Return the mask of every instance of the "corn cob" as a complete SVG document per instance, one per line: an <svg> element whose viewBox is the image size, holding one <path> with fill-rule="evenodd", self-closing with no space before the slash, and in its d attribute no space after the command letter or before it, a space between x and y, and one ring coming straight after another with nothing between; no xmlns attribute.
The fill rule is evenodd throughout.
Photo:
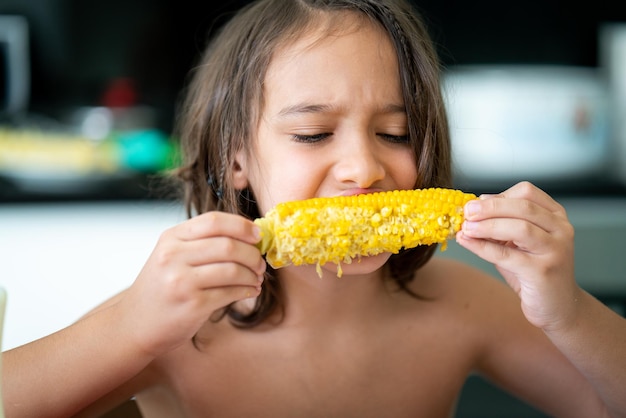
<svg viewBox="0 0 626 418"><path fill-rule="evenodd" d="M262 239L258 245L271 267L278 268L288 265L317 264L317 273L321 275L320 266L328 262L338 264L338 276L341 276L341 263L350 264L354 258L374 255L384 252L397 253L403 248L408 249L419 245L442 244L442 250L446 249L446 240L458 231L463 221L463 204L477 197L473 194L451 189L431 188L414 190L400 190L357 195L310 199L279 204L262 218L255 219L255 223L261 227Z"/></svg>

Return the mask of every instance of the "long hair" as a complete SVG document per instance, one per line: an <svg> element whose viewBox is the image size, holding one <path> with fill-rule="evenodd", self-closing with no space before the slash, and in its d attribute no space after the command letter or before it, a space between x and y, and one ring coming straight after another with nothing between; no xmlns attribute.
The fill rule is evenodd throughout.
<svg viewBox="0 0 626 418"><path fill-rule="evenodd" d="M213 210L221 210L253 219L260 216L252 190L237 190L232 186L230 176L236 151L251 148L246 141L255 137L254 130L260 116L263 99L263 82L274 51L299 37L325 17L329 19L344 12L358 13L383 29L391 40L396 52L404 101L407 113L409 142L414 152L418 175L416 187L448 187L451 183L451 160L447 119L440 87L440 64L424 23L415 9L406 0L260 0L244 7L228 21L210 41L198 64L193 70L178 117L177 129L184 161L176 174L183 184L185 204L189 216ZM251 311L242 312L229 305L217 317L227 315L237 326L246 327L257 325L282 306L280 282L276 278L276 272L268 266L262 292ZM391 277L406 291L418 268L428 261L437 246L420 246L391 256L387 264Z"/></svg>

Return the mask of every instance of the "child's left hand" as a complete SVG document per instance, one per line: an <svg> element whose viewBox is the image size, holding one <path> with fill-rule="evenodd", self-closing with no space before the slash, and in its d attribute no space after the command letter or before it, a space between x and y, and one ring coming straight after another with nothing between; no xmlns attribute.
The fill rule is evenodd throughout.
<svg viewBox="0 0 626 418"><path fill-rule="evenodd" d="M521 299L522 310L529 321L536 326L546 330L565 326L573 316L577 298L581 290L576 283L574 273L574 230L568 219L564 208L544 192L528 182L522 182L497 195L484 195L465 206L465 220L462 230L457 235L457 243L494 265L507 282L517 293Z"/></svg>

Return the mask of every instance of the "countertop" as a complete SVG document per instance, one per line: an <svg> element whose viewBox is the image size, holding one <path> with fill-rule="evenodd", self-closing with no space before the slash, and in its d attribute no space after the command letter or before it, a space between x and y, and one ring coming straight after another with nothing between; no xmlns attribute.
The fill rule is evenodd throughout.
<svg viewBox="0 0 626 418"><path fill-rule="evenodd" d="M8 295L4 337L2 349L6 350L46 335L69 325L98 304L131 284L152 250L161 232L186 218L181 205L172 201L141 200L104 202L12 203L0 205L0 284L6 288ZM582 198L568 197L559 201L565 206L576 229L576 273L580 285L595 294L626 299L626 197L604 197ZM497 274L492 266L469 253L451 241L447 251L438 253L438 256L455 257Z"/></svg>

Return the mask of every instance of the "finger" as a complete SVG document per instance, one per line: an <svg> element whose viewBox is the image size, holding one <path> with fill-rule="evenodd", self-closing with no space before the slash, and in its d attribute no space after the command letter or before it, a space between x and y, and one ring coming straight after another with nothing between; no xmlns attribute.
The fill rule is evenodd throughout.
<svg viewBox="0 0 626 418"><path fill-rule="evenodd" d="M192 266L223 262L234 262L246 266L258 274L262 274L266 270L265 262L258 248L252 245L232 238L224 237L215 237L196 240L184 243L184 249L180 249L185 252L186 262Z"/></svg>
<svg viewBox="0 0 626 418"><path fill-rule="evenodd" d="M548 232L544 229L531 222L524 220L513 218L489 218L481 221L465 221L462 226L462 231L464 236L476 239L481 239L503 244L508 242L510 247L513 243L513 247L523 251L535 253L541 253L549 249L553 244L553 240Z"/></svg>
<svg viewBox="0 0 626 418"><path fill-rule="evenodd" d="M462 231L459 231L456 236L457 243L466 249L488 262L493 264L499 268L512 271L519 270L519 266L528 266L533 264L528 261L528 253L519 250L506 243L471 237Z"/></svg>
<svg viewBox="0 0 626 418"><path fill-rule="evenodd" d="M214 263L212 264L196 267L191 270L188 278L188 282L193 284L195 288L206 290L211 289L217 289L225 287L243 287L252 288L252 290L260 290L263 280L262 274L258 274L254 271L240 264L234 263Z"/></svg>
<svg viewBox="0 0 626 418"><path fill-rule="evenodd" d="M184 272L178 272L170 276L165 283L165 289L169 299L180 302L191 301L204 298L203 294L207 291L211 292L225 288L245 288L246 291L252 293L260 292L263 281L263 277L257 275L249 269L235 263L217 263L184 270Z"/></svg>
<svg viewBox="0 0 626 418"><path fill-rule="evenodd" d="M564 221L567 221L567 217L553 212L531 200L519 198L506 198L498 196L498 197L470 201L465 205L464 210L465 219L469 221L480 221L497 218L511 219L515 219L527 221L546 231L551 232L561 229Z"/></svg>
<svg viewBox="0 0 626 418"><path fill-rule="evenodd" d="M557 214L564 214L564 208L547 193L530 182L524 181L517 184L497 195L482 195L480 199L485 200L494 197L502 197L506 198L527 200L534 203L540 207L544 208L548 211Z"/></svg>
<svg viewBox="0 0 626 418"><path fill-rule="evenodd" d="M230 304L241 300L259 296L261 291L260 288L256 288L245 286L226 286L208 291L203 293L202 303L206 306L210 306L212 310L218 309L226 306Z"/></svg>
<svg viewBox="0 0 626 418"><path fill-rule="evenodd" d="M253 222L238 215L216 211L201 214L182 223L173 228L173 232L175 236L182 240L194 240L204 238L220 236L229 236L251 244L257 243L260 239L260 234L259 227Z"/></svg>

